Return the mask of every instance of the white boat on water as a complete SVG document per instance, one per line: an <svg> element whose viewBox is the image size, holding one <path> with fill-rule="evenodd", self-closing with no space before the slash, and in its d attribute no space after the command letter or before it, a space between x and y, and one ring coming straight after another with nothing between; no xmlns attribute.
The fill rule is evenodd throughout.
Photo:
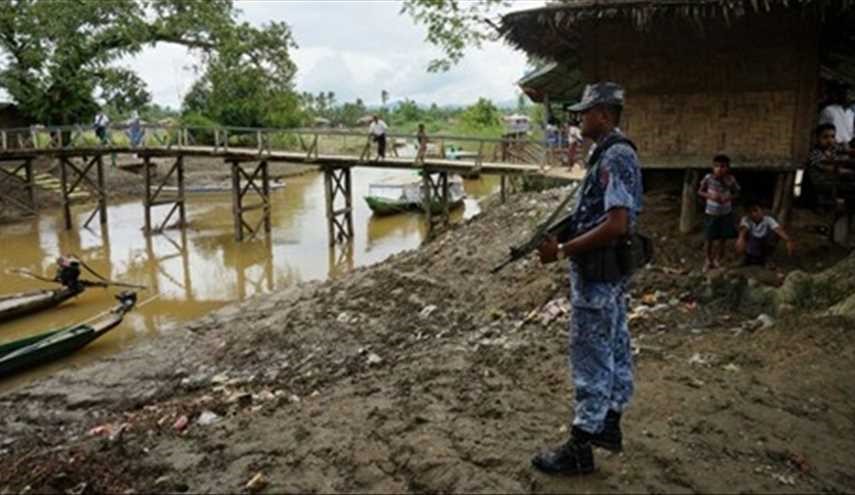
<svg viewBox="0 0 855 495"><path fill-rule="evenodd" d="M376 215L387 215L412 210L422 210L425 196L422 177L415 175L389 177L369 185L369 193L365 197L367 204ZM449 190L449 209L456 208L462 206L465 195L462 178L457 174L449 176L448 182ZM431 205L432 212L437 213L442 212L442 205L439 198L432 198Z"/></svg>

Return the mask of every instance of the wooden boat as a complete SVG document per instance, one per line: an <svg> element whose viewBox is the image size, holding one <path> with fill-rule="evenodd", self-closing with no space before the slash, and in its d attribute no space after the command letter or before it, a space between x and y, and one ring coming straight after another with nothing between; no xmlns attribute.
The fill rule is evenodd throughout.
<svg viewBox="0 0 855 495"><path fill-rule="evenodd" d="M0 345L0 377L4 377L24 369L58 359L74 352L85 346L121 323L125 314L135 306L137 299L136 292L124 292L115 297L120 302L106 314L95 322L88 324L80 324L57 330L50 331L30 337L10 342Z"/></svg>
<svg viewBox="0 0 855 495"><path fill-rule="evenodd" d="M0 296L0 323L22 316L57 306L70 299L78 295L84 291L84 285L76 285L69 287L65 286L57 289L33 291Z"/></svg>
<svg viewBox="0 0 855 495"><path fill-rule="evenodd" d="M390 177L378 182L369 185L369 192L365 199L372 212L378 215L388 215L408 211L419 211L423 209L424 188L422 178L417 176L409 176L407 177ZM458 175L450 175L449 180L449 210L462 206L465 195L462 178ZM431 213L440 213L443 208L438 198L432 198L431 205Z"/></svg>

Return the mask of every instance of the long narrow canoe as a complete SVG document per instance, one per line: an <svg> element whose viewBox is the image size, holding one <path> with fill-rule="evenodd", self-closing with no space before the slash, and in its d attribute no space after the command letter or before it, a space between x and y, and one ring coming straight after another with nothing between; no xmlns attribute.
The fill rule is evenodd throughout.
<svg viewBox="0 0 855 495"><path fill-rule="evenodd" d="M123 292L117 296L119 303L101 318L90 324L80 324L62 329L49 331L30 337L10 342L0 345L0 377L4 377L27 368L55 360L75 352L106 333L121 323L125 314L131 310L137 302L136 294L132 292Z"/></svg>
<svg viewBox="0 0 855 495"><path fill-rule="evenodd" d="M73 287L64 287L57 289L33 291L0 296L0 323L22 316L54 307L80 294L84 289L83 285Z"/></svg>

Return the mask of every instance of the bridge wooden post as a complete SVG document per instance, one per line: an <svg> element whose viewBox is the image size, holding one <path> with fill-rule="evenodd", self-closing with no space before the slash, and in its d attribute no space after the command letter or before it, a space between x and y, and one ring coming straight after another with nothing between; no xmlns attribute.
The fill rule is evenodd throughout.
<svg viewBox="0 0 855 495"><path fill-rule="evenodd" d="M179 218L179 224L182 228L186 225L185 194L185 185L183 169L183 155L178 154L173 165L168 172L156 185L154 192L152 192L152 171L155 167L150 162L150 156L144 156L145 197L144 201L145 217L145 231L147 235L156 232L160 232L166 229L171 218L178 210ZM172 207L158 228L153 230L151 226L151 209L155 206L171 205ZM174 196L160 199L160 194L173 174L176 174L177 190Z"/></svg>
<svg viewBox="0 0 855 495"><path fill-rule="evenodd" d="M70 202L68 186L68 174L65 161L67 160L64 158L60 158L61 180L62 203L63 207L64 225L66 230L70 230L72 227L72 221L70 207Z"/></svg>
<svg viewBox="0 0 855 495"><path fill-rule="evenodd" d="M262 193L265 203L264 216L263 216L265 232L269 241L269 235L272 229L271 212L270 190L269 179L269 171L268 162L262 161L260 165L262 168Z"/></svg>
<svg viewBox="0 0 855 495"><path fill-rule="evenodd" d="M352 180L350 167L335 167L329 166L324 168L324 179L329 238L330 245L341 243L352 240L353 236ZM339 208L335 207L340 197L343 201L343 207Z"/></svg>
<svg viewBox="0 0 855 495"><path fill-rule="evenodd" d="M443 171L433 172L437 175L435 181L430 170L423 169L422 175L423 179L423 183L422 187L424 192L423 207L427 220L428 226L428 236L432 235L436 223L441 223L447 226L450 222L450 213L448 171ZM435 206L439 206L440 217L435 220L433 210Z"/></svg>
<svg viewBox="0 0 855 495"><path fill-rule="evenodd" d="M145 155L143 159L144 177L144 189L145 187L143 206L144 204L144 231L147 236L151 231L151 170L150 155Z"/></svg>
<svg viewBox="0 0 855 495"><path fill-rule="evenodd" d="M32 163L33 159L27 159L24 165L26 182L27 196L31 207L34 212L38 208L37 204L36 191L33 168Z"/></svg>
<svg viewBox="0 0 855 495"><path fill-rule="evenodd" d="M682 200L679 227L680 234L688 234L693 230L697 222L697 206L698 200L697 191L699 186L700 174L698 170L693 169L689 169L685 171L682 195Z"/></svg>
<svg viewBox="0 0 855 495"><path fill-rule="evenodd" d="M240 176L238 170L240 166L238 160L233 160L231 163L231 175L232 197L232 208L233 214L235 239L239 242L243 240L242 212L240 190Z"/></svg>
<svg viewBox="0 0 855 495"><path fill-rule="evenodd" d="M183 154L177 158L177 186L178 188L177 197L179 212L179 221L182 228L186 225L185 191L184 166Z"/></svg>
<svg viewBox="0 0 855 495"><path fill-rule="evenodd" d="M95 195L98 201L98 208L92 212L84 223L86 228L97 212L101 215L102 223L106 223L107 215L107 199L103 173L103 152L98 152L89 159L85 157L80 168L73 162L71 157L64 155L59 157L61 176L62 201L65 225L66 230L70 230L72 226L72 219L70 206L73 194L77 191L79 187L84 185L90 195ZM95 183L89 176L89 172L92 168L96 168L97 178Z"/></svg>
<svg viewBox="0 0 855 495"><path fill-rule="evenodd" d="M432 203L432 192L433 186L429 169L423 169L422 173L423 205L423 210L427 219L428 231L428 236L430 236L433 230L433 223L431 203Z"/></svg>
<svg viewBox="0 0 855 495"><path fill-rule="evenodd" d="M0 194L0 204L8 204L23 211L34 214L37 212L37 205L35 183L33 178L32 159L26 159L23 163L15 165L11 172L6 170L4 166L0 163L0 185L9 180L16 182L26 190L26 201L17 198L10 194L4 196ZM20 173L23 171L23 179Z"/></svg>
<svg viewBox="0 0 855 495"><path fill-rule="evenodd" d="M255 238L263 225L265 232L269 234L271 230L271 206L269 194L269 182L268 161L262 160L249 174L243 167L240 161L232 158L231 162L232 206L234 218L235 239L240 242L244 240L245 234L249 234L250 239ZM262 217L255 226L250 225L244 218L244 213L258 209L262 209ZM261 202L250 205L245 205L244 200L250 190L256 193ZM246 185L242 185L242 179L246 179ZM255 180L261 180L260 188Z"/></svg>
<svg viewBox="0 0 855 495"><path fill-rule="evenodd" d="M99 220L101 225L105 225L107 222L107 205L106 190L102 155L97 155L96 160L97 184L98 206L97 211L99 214ZM94 217L95 211L93 212L84 223L84 227L88 227L89 224Z"/></svg>

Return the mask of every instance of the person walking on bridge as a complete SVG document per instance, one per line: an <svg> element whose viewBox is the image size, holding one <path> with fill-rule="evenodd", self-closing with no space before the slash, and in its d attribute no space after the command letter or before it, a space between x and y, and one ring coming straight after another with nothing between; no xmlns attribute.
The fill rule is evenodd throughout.
<svg viewBox="0 0 855 495"><path fill-rule="evenodd" d="M532 459L533 466L546 473L585 474L594 471L593 446L613 451L622 451L621 415L630 401L634 390L630 337L627 319L627 291L633 263L626 263L621 241L635 231L642 204L642 187L640 167L634 144L617 129L624 102L624 90L616 83L602 82L586 86L581 102L569 109L582 114L582 135L597 143L597 149L589 159L580 197L572 216L573 230L557 239L549 238L538 249L541 262L548 263L568 256L570 260L570 296L572 311L570 330L570 358L575 396L575 416L572 422L570 439L558 448L536 454Z"/></svg>
<svg viewBox="0 0 855 495"><path fill-rule="evenodd" d="M109 141L107 133L107 128L110 122L110 120L105 113L101 110L99 110L94 119L93 126L95 130L96 136L99 140L101 145L105 145L109 144Z"/></svg>
<svg viewBox="0 0 855 495"><path fill-rule="evenodd" d="M377 144L377 160L385 158L386 142L386 135L387 125L378 115L374 115L372 122L369 127L369 132L372 138Z"/></svg>

